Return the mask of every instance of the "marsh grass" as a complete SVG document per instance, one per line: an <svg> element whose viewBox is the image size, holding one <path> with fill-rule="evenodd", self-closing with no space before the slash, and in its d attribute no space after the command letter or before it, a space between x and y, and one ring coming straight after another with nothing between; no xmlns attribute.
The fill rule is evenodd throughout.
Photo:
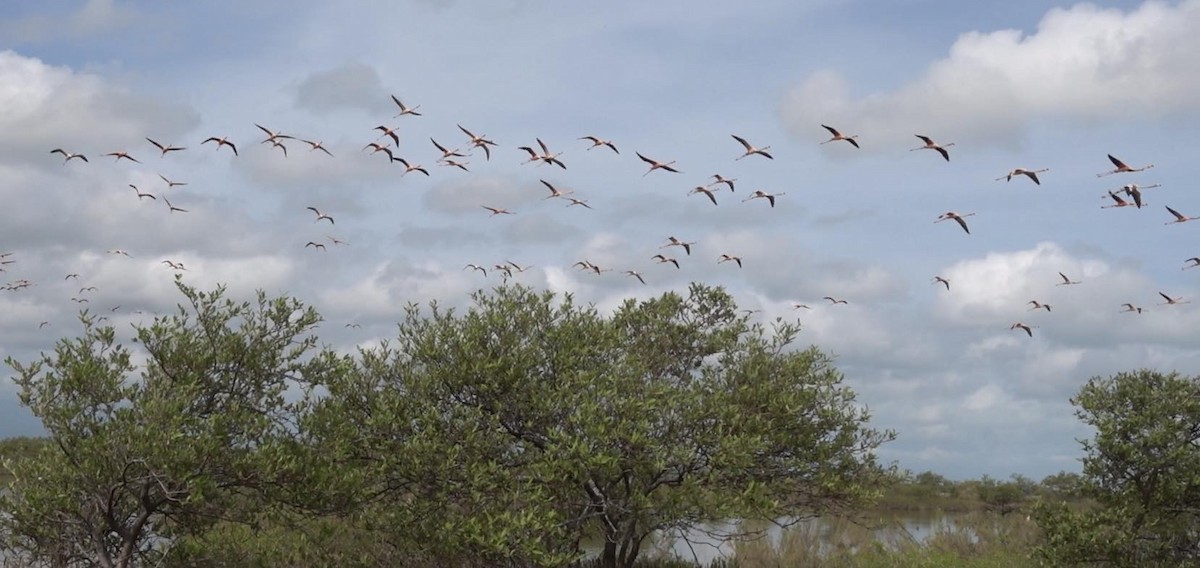
<svg viewBox="0 0 1200 568"><path fill-rule="evenodd" d="M839 518L800 523L773 535L732 544L732 555L708 564L708 568L800 568L804 567L921 568L959 567L974 568L1018 568L1037 565L1030 555L1040 536L1037 526L1023 514L1000 515L986 512L972 512L951 517L946 522L937 522L924 539L917 539L900 520L872 520ZM671 568L697 565L692 562L656 558L637 565L655 568Z"/></svg>

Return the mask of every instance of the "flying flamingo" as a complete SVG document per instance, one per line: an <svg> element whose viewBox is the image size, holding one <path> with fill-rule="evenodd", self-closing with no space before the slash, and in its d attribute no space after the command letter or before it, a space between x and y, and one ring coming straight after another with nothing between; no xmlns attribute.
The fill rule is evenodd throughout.
<svg viewBox="0 0 1200 568"><path fill-rule="evenodd" d="M714 174L711 176L715 181L708 184L708 187L719 184L723 183L727 185L731 192L735 192L734 183L737 181L736 178L725 178L719 174Z"/></svg>
<svg viewBox="0 0 1200 568"><path fill-rule="evenodd" d="M773 157L764 150L768 150L771 146L766 146L762 148L758 148L752 145L745 139L736 135L730 135L745 148L745 152L735 160L739 160L752 155L757 154L773 160Z"/></svg>
<svg viewBox="0 0 1200 568"><path fill-rule="evenodd" d="M1185 260L1185 262L1193 263L1182 268L1181 270L1192 268L1200 267L1200 257L1193 257Z"/></svg>
<svg viewBox="0 0 1200 568"><path fill-rule="evenodd" d="M736 262L736 263L740 269L742 266L742 258L738 256L734 256L727 254L722 253L719 258L718 263L719 264L730 261Z"/></svg>
<svg viewBox="0 0 1200 568"><path fill-rule="evenodd" d="M676 173L683 173L670 166L676 163L675 159L669 162L661 162L647 157L639 153L635 152L638 157L645 163L650 164L650 169L642 175L643 177L656 170L659 169Z"/></svg>
<svg viewBox="0 0 1200 568"><path fill-rule="evenodd" d="M847 300L841 299L836 299L830 296L827 296L822 299L830 300L831 305L844 304L848 304Z"/></svg>
<svg viewBox="0 0 1200 568"><path fill-rule="evenodd" d="M775 198L786 194L783 192L773 194L764 192L760 190L756 190L750 197L742 200L743 202L759 198L767 199L773 209L775 205Z"/></svg>
<svg viewBox="0 0 1200 568"><path fill-rule="evenodd" d="M226 137L209 137L202 142L202 144L210 142L216 142L217 146L215 148L219 150L221 146L226 146L230 147L234 154L238 156L238 151L234 143L228 141Z"/></svg>
<svg viewBox="0 0 1200 568"><path fill-rule="evenodd" d="M641 283L645 285L646 283L644 280L642 275L638 272L634 270L627 270L622 273L624 274L632 276L638 279Z"/></svg>
<svg viewBox="0 0 1200 568"><path fill-rule="evenodd" d="M490 152L489 145L494 146L498 145L494 141L487 139L485 135L476 135L460 125L455 125L470 138L470 145L473 147L478 147L483 149L485 153L485 159L490 161Z"/></svg>
<svg viewBox="0 0 1200 568"><path fill-rule="evenodd" d="M419 105L409 108L394 95L390 95L395 104L399 107L401 112L393 117L394 118L406 115L421 116L421 113L415 112L421 106Z"/></svg>
<svg viewBox="0 0 1200 568"><path fill-rule="evenodd" d="M181 151L186 149L186 147L181 147L166 145L162 144L147 137L146 140L155 146L160 149L161 153L160 157L165 157L166 154L173 151Z"/></svg>
<svg viewBox="0 0 1200 568"><path fill-rule="evenodd" d="M115 156L115 161L118 161L123 158L139 164L142 162L133 157L128 153L124 151L116 151L105 154L105 156Z"/></svg>
<svg viewBox="0 0 1200 568"><path fill-rule="evenodd" d="M1026 303L1032 305L1029 311L1040 309L1044 309L1048 312L1051 312L1051 305L1038 302L1037 300L1032 300Z"/></svg>
<svg viewBox="0 0 1200 568"><path fill-rule="evenodd" d="M859 136L857 135L845 136L835 128L822 124L821 126L830 132L832 138L820 144L826 144L837 141L845 141L859 149L859 145L855 139Z"/></svg>
<svg viewBox="0 0 1200 568"><path fill-rule="evenodd" d="M399 162L404 165L406 169L403 175L415 171L422 173L428 177L430 174L421 164L413 165L403 158L395 157L394 156L393 160Z"/></svg>
<svg viewBox="0 0 1200 568"><path fill-rule="evenodd" d="M542 199L547 199L559 197L560 198L572 193L572 191L564 191L560 190L550 183L544 180L538 180L550 190L550 195Z"/></svg>
<svg viewBox="0 0 1200 568"><path fill-rule="evenodd" d="M328 220L331 224L335 223L333 218L329 215L323 213L315 207L309 206L305 208L315 213L316 217L314 222L318 222L323 219Z"/></svg>
<svg viewBox="0 0 1200 568"><path fill-rule="evenodd" d="M1166 208L1171 214L1175 216L1176 220L1164 223L1165 225L1170 224L1181 223L1192 220L1200 219L1200 217L1188 217L1181 214L1168 206Z"/></svg>
<svg viewBox="0 0 1200 568"><path fill-rule="evenodd" d="M941 276L934 276L931 282L932 284L940 283L944 285L947 291L951 290L950 289L950 282L946 279Z"/></svg>
<svg viewBox="0 0 1200 568"><path fill-rule="evenodd" d="M64 164L68 162L69 160L74 158L78 158L85 162L88 162L87 158L82 154L69 153L60 148L57 148L50 151L51 154L57 153L61 154L65 157Z"/></svg>
<svg viewBox="0 0 1200 568"><path fill-rule="evenodd" d="M710 189L706 187L702 186L698 186L689 192L689 194L700 193L704 194L711 200L714 205L717 205L714 192Z"/></svg>
<svg viewBox="0 0 1200 568"><path fill-rule="evenodd" d="M1154 167L1154 164L1149 164L1140 168L1132 168L1119 159L1108 153L1108 158L1116 167L1116 169L1097 174L1097 177L1102 177L1118 173L1128 173L1139 172Z"/></svg>
<svg viewBox="0 0 1200 568"><path fill-rule="evenodd" d="M1139 314L1142 313L1143 309L1134 305L1130 303L1125 303L1121 305L1126 309L1121 310L1121 312L1135 312Z"/></svg>
<svg viewBox="0 0 1200 568"><path fill-rule="evenodd" d="M590 135L579 138L581 140L588 140L592 142L592 145L587 149L590 150L600 146L606 146L619 155L620 152L610 140L605 140L595 136Z"/></svg>
<svg viewBox="0 0 1200 568"><path fill-rule="evenodd" d="M664 248L674 246L679 246L683 248L686 254L690 256L691 248L697 242L687 242L672 236L667 237L668 242L658 248Z"/></svg>
<svg viewBox="0 0 1200 568"><path fill-rule="evenodd" d="M1014 330L1019 329L1025 331L1029 337L1032 337L1032 329L1038 326L1031 326L1018 322L1011 325L1009 330Z"/></svg>
<svg viewBox="0 0 1200 568"><path fill-rule="evenodd" d="M506 209L487 206L480 206L492 212L492 216L503 214L511 215L515 214L515 213Z"/></svg>
<svg viewBox="0 0 1200 568"><path fill-rule="evenodd" d="M677 269L681 268L677 260L671 257L666 256L662 254L657 254L650 258L656 260L659 264L668 263L674 264Z"/></svg>
<svg viewBox="0 0 1200 568"><path fill-rule="evenodd" d="M1036 170L1030 170L1022 168L1015 168L1007 174L996 179L996 181L1004 180L1009 181L1016 176L1024 175L1031 179L1035 184L1040 185L1040 181L1037 174L1049 171L1049 168L1045 168Z"/></svg>
<svg viewBox="0 0 1200 568"><path fill-rule="evenodd" d="M1190 300L1183 300L1182 297L1177 297L1173 298L1160 291L1159 294L1167 301L1157 305L1174 305L1185 304L1190 303Z"/></svg>
<svg viewBox="0 0 1200 568"><path fill-rule="evenodd" d="M967 234L970 234L969 229L964 219L966 217L975 215L975 213L959 214L949 210L948 212L941 214L935 222L936 223L952 219L958 223Z"/></svg>
<svg viewBox="0 0 1200 568"><path fill-rule="evenodd" d="M947 148L954 145L954 142L948 144L940 145L927 136L917 134L915 136L924 141L924 146L912 149L909 151L914 151L924 149L930 149L935 150L940 153L947 162L950 160Z"/></svg>
<svg viewBox="0 0 1200 568"><path fill-rule="evenodd" d="M1108 195L1114 202L1113 204L1100 207L1102 208L1116 208L1125 207L1133 205L1123 199L1118 195L1112 191L1108 191Z"/></svg>
<svg viewBox="0 0 1200 568"><path fill-rule="evenodd" d="M1057 272L1063 281L1057 284L1058 286L1069 285L1073 285L1080 284L1080 281L1073 281L1069 278L1062 272Z"/></svg>

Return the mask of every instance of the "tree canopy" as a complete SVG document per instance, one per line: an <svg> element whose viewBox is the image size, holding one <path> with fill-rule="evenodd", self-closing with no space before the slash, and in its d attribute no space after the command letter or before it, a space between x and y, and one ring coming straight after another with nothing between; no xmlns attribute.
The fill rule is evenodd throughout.
<svg viewBox="0 0 1200 568"><path fill-rule="evenodd" d="M752 324L723 290L702 285L643 301L627 300L608 314L571 298L514 285L477 293L466 311L410 305L395 338L346 356L320 346L314 333L321 320L315 312L290 298L230 302L222 289L204 293L179 283L187 302L176 314L137 328L136 346L120 345L113 330L83 316L83 336L61 341L54 352L29 365L11 361L23 401L44 421L53 441L33 457L11 465L15 479L0 522L8 549L32 560L57 565L134 566L162 561L217 566L223 559L275 550L297 564L336 561L343 564L561 565L581 557L584 538L600 535L599 563L613 567L633 565L647 537L657 530L678 535L715 519L752 518L785 522L836 509L873 495L891 471L877 463L873 452L895 434L868 428L869 416L823 352L794 346L799 327L792 323Z"/></svg>
<svg viewBox="0 0 1200 568"><path fill-rule="evenodd" d="M1045 531L1046 541L1041 551L1044 557L1060 563L1092 563L1119 566L1194 566L1200 558L1200 379L1142 369L1104 378L1092 378L1073 399L1078 418L1096 430L1093 439L1081 441L1085 452L1082 485L1084 493L1097 501L1098 507L1081 511L1058 505L1044 505L1037 510L1039 524Z"/></svg>

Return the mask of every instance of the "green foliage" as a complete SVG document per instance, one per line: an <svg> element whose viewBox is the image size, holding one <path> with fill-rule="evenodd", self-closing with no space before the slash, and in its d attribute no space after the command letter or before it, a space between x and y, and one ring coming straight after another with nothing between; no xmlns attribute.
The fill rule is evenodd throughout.
<svg viewBox="0 0 1200 568"><path fill-rule="evenodd" d="M316 313L288 300L268 300L260 294L257 303L237 303L223 298L223 290L205 294L179 284L190 305L172 316L156 318L150 326L137 326L138 353L118 344L112 327L100 326L85 313L81 338L60 341L54 352L29 365L10 360L22 400L43 423L53 440L33 458L8 463L14 477L10 492L0 497L5 548L16 556L54 564L78 562L114 567L154 561L174 535L192 533L250 506L249 491L273 481L276 439L289 436L291 416L283 393L301 377L312 379L336 370L336 361L328 354L311 357L316 338L306 335L320 321Z"/></svg>
<svg viewBox="0 0 1200 568"><path fill-rule="evenodd" d="M1096 431L1095 438L1082 442L1086 454L1083 474L1085 492L1096 501L1097 507L1081 511L1058 504L1045 504L1037 509L1037 519L1046 532L1046 542L1041 551L1042 556L1056 563L1096 563L1120 566L1191 566L1200 560L1200 392L1200 383L1194 378L1145 370L1090 380L1073 400L1077 416Z"/></svg>
<svg viewBox="0 0 1200 568"><path fill-rule="evenodd" d="M361 355L361 368L314 403L309 430L324 443L321 455L361 468L361 478L371 480L364 489L390 523L402 522L445 556L453 556L455 543L469 557L557 565L578 556L578 542L585 533L605 536L600 561L604 566L630 566L650 533L730 516L768 518L824 510L871 495L885 474L871 452L893 434L865 429L866 415L827 358L815 349L790 350L797 327L779 322L770 334L739 316L730 296L717 289L694 285L687 297L671 293L645 302L626 301L610 317L561 297L508 286L474 296L475 307L462 314L433 307L428 315L411 306L394 343Z"/></svg>
<svg viewBox="0 0 1200 568"><path fill-rule="evenodd" d="M609 315L566 298L512 286L474 295L475 306L465 312L410 306L394 340L347 357L317 347L318 314L289 298L228 301L222 289L206 293L178 284L189 302L174 315L137 329L136 346L127 347L85 314L83 336L61 341L54 352L29 365L11 361L23 402L42 420L52 439L31 458L11 461L12 491L0 498L0 530L11 557L44 564L130 565L561 566L580 559L583 538L603 535L600 567L632 566L650 534L730 517L776 519L833 511L875 496L890 472L875 461L874 450L894 435L867 428L868 417L824 353L792 347L798 327L777 321L770 331L748 322L723 290L701 286L641 302L627 301Z"/></svg>

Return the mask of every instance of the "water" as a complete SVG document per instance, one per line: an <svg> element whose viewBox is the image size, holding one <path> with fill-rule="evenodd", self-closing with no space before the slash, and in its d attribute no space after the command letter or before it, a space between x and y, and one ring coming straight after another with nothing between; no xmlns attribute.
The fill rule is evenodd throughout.
<svg viewBox="0 0 1200 568"><path fill-rule="evenodd" d="M935 534L957 530L962 514L931 512L884 512L851 520L825 517L803 519L787 527L762 521L746 524L745 529L759 532L759 538L768 539L773 544L778 544L785 531L804 531L813 538L820 539L822 549L828 551L850 545L833 541L833 534L844 528L846 522L852 522L864 530L868 530L875 541L891 548L906 542L924 543ZM743 524L736 521L707 523L681 534L654 534L643 547L643 556L662 555L695 562L703 566L719 558L731 558L734 554L734 543L720 536L737 532ZM584 548L588 556L598 555L604 543L596 538L585 543Z"/></svg>

